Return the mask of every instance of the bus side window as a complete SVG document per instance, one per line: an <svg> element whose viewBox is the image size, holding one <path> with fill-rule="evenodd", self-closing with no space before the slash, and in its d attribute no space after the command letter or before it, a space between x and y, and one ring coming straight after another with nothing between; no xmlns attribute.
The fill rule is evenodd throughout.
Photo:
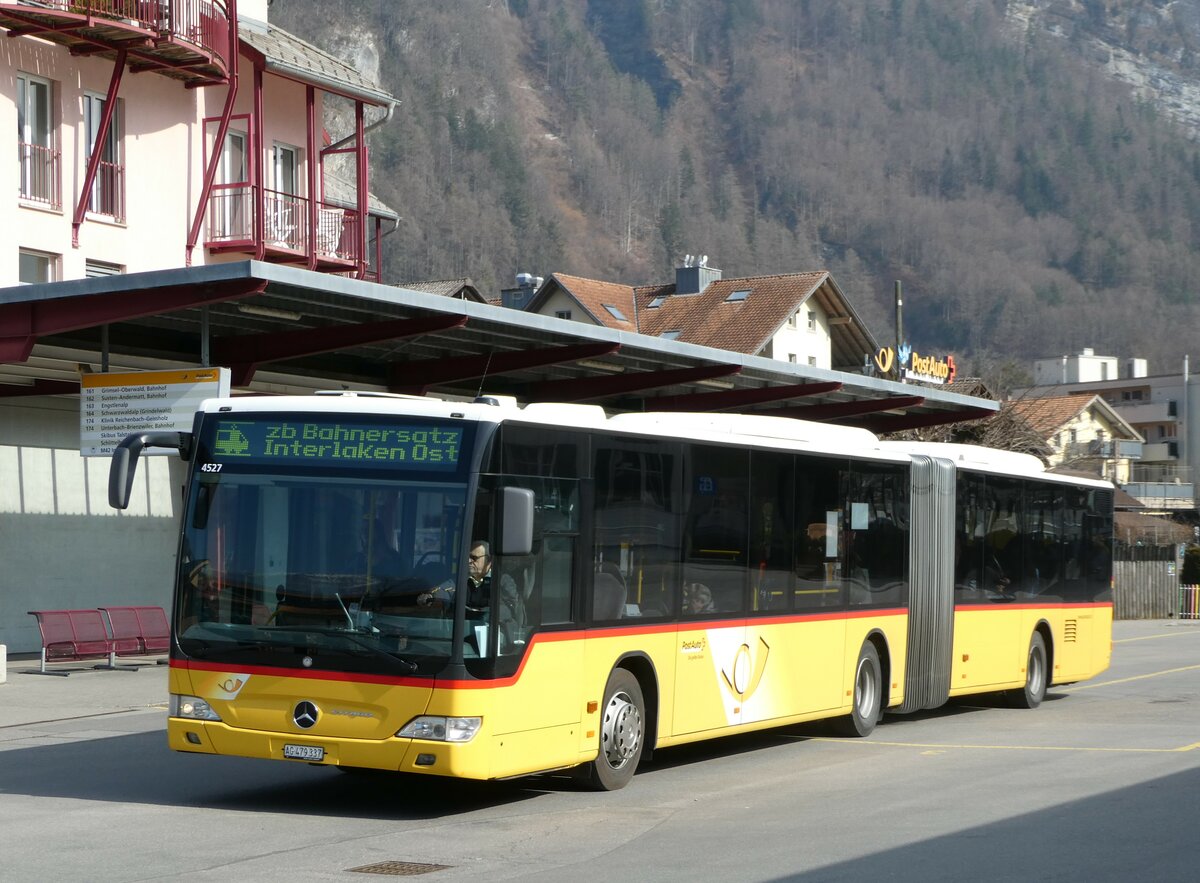
<svg viewBox="0 0 1200 883"><path fill-rule="evenodd" d="M685 583L701 582L711 590L713 605L718 612L740 612L746 609L746 591L748 583L749 479L749 455L745 449L696 444L690 446L691 462L685 535Z"/></svg>
<svg viewBox="0 0 1200 883"><path fill-rule="evenodd" d="M633 617L659 617L669 615L676 605L679 588L681 479L681 447L673 443L624 438L617 443L597 440L594 480L595 519L590 582L592 621L611 622ZM602 572L620 580L624 590L624 600L617 601L618 592L609 579L597 579Z"/></svg>

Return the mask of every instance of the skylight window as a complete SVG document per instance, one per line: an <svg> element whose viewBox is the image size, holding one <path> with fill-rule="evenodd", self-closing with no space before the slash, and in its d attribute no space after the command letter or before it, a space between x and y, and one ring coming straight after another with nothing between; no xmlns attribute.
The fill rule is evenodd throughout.
<svg viewBox="0 0 1200 883"><path fill-rule="evenodd" d="M747 300L747 299L750 294L749 288L744 290L740 290L734 291L726 298L726 302L739 302Z"/></svg>
<svg viewBox="0 0 1200 883"><path fill-rule="evenodd" d="M622 321L628 321L627 317L616 306L608 304L603 304L604 308L615 318Z"/></svg>
<svg viewBox="0 0 1200 883"><path fill-rule="evenodd" d="M664 331L659 335L661 339L672 340L678 339L681 333L681 329Z"/></svg>
<svg viewBox="0 0 1200 883"><path fill-rule="evenodd" d="M667 299L668 295L659 295L652 299L647 306L647 308L659 308Z"/></svg>

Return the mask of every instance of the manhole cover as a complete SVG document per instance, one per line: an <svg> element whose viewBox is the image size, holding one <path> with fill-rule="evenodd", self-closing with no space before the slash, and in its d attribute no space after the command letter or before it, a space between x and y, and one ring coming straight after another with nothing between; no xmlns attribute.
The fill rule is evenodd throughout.
<svg viewBox="0 0 1200 883"><path fill-rule="evenodd" d="M452 866L436 864L395 861L386 861L349 869L347 871L360 873L398 876L415 876L446 869Z"/></svg>

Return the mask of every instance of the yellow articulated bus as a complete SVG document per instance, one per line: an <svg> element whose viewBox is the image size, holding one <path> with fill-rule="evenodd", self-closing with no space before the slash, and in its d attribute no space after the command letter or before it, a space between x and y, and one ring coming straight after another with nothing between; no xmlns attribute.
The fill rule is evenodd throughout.
<svg viewBox="0 0 1200 883"><path fill-rule="evenodd" d="M340 393L305 397L242 397L204 402L190 433L150 432L129 436L113 456L109 499L123 509L141 449L174 447L190 463L172 618L169 743L175 750L482 779L573 769L597 789L620 789L651 750L751 730L835 717L847 735L868 735L884 713L936 708L955 695L1004 691L1018 706L1038 706L1049 686L1091 677L1108 666L1111 643L1112 487L1107 482L1047 473L1033 457L973 447L883 442L864 430L762 416L707 414L621 414L580 405L518 404L500 396L463 403L424 398Z"/></svg>

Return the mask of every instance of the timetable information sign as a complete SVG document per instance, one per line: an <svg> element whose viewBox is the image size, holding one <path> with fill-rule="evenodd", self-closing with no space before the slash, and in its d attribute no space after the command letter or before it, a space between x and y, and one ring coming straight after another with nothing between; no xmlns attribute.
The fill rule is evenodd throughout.
<svg viewBox="0 0 1200 883"><path fill-rule="evenodd" d="M80 447L82 456L108 456L128 434L145 431L190 431L199 405L204 399L228 396L230 387L230 371L226 368L199 368L194 369L113 374L89 374L81 376ZM147 449L144 454L175 452L165 449Z"/></svg>

